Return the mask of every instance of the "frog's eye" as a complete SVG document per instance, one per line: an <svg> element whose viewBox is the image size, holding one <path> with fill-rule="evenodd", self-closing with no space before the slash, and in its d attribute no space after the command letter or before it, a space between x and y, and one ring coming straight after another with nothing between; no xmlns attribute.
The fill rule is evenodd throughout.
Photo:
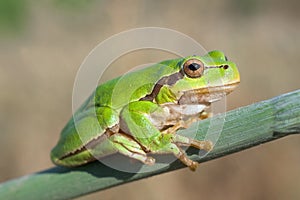
<svg viewBox="0 0 300 200"><path fill-rule="evenodd" d="M189 60L188 60L183 64L183 68L184 72L188 77L193 78L198 78L202 76L204 69L204 64L199 60L195 59L191 59Z"/></svg>

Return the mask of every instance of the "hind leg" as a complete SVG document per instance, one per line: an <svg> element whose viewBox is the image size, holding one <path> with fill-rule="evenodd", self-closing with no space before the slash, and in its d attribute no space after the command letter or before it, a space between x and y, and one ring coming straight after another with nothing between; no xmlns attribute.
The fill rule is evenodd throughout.
<svg viewBox="0 0 300 200"><path fill-rule="evenodd" d="M118 152L131 158L133 158L142 162L145 164L149 165L153 165L155 163L155 159L151 157L147 156L146 152L145 152L141 146L141 145L131 138L126 135L119 133L117 133L109 137L109 139L116 150Z"/></svg>

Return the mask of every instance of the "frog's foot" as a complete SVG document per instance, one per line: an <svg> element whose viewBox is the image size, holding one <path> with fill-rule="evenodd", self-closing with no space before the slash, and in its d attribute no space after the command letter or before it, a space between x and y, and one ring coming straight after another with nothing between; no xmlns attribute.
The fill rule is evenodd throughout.
<svg viewBox="0 0 300 200"><path fill-rule="evenodd" d="M196 140L179 135L174 135L173 140L173 142L181 146L192 146L198 149L207 151L207 152L212 150L213 148L213 144L212 142L207 140L208 141L202 141Z"/></svg>
<svg viewBox="0 0 300 200"><path fill-rule="evenodd" d="M174 142L170 143L167 145L162 149L160 149L158 153L173 153L180 161L186 165L193 171L195 171L198 165L198 163L188 158L187 156L181 148L179 147L180 145L185 146L192 146L198 149L208 151L212 150L213 146L213 143L210 141L200 141L192 139L179 135L172 135L173 141Z"/></svg>
<svg viewBox="0 0 300 200"><path fill-rule="evenodd" d="M201 111L200 117L199 115L200 120L204 120L204 119L212 117L212 113L209 113L205 111L203 111L202 113Z"/></svg>
<svg viewBox="0 0 300 200"><path fill-rule="evenodd" d="M153 165L155 163L155 159L151 157L147 156L146 152L145 152L141 146L141 145L131 138L124 134L120 133L116 133L109 138L116 150L118 152L131 158L133 158L142 162L145 164L149 165Z"/></svg>
<svg viewBox="0 0 300 200"><path fill-rule="evenodd" d="M180 149L179 148L180 152L181 153L175 154L176 157L187 166L191 169L189 170L195 171L197 168L199 164L197 163L199 162L196 162L188 158L186 154Z"/></svg>
<svg viewBox="0 0 300 200"><path fill-rule="evenodd" d="M156 153L172 153L183 163L191 169L189 170L195 171L198 166L198 163L188 158L187 156L182 149L175 144L174 143L170 143L163 148L155 152Z"/></svg>

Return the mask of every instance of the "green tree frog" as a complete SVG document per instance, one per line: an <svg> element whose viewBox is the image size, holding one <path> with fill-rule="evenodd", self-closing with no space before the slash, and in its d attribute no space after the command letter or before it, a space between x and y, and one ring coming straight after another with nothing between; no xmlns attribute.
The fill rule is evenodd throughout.
<svg viewBox="0 0 300 200"><path fill-rule="evenodd" d="M191 123L206 117L208 108L212 102L219 100L226 95L234 90L240 81L239 73L235 64L227 59L223 52L215 50L210 52L203 56L192 56L165 61L124 75L106 82L98 86L95 91L76 112L61 132L60 139L51 152L51 159L57 165L70 167L82 165L111 154L120 153L148 165L153 165L156 161L150 154L172 154L192 170L196 169L198 163L188 158L182 148L184 146L189 146L208 151L212 149L212 141L199 141L176 134L177 129L189 127Z"/></svg>

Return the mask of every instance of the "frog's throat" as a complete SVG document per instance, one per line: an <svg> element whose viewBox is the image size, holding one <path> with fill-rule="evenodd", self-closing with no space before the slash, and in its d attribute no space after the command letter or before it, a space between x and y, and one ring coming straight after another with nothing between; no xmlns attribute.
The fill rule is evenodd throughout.
<svg viewBox="0 0 300 200"><path fill-rule="evenodd" d="M183 92L182 96L178 99L178 104L184 105L182 104L192 104L207 103L211 103L219 100L225 96L230 93L237 87L239 82L235 82L237 83L233 83L220 86L200 88Z"/></svg>

